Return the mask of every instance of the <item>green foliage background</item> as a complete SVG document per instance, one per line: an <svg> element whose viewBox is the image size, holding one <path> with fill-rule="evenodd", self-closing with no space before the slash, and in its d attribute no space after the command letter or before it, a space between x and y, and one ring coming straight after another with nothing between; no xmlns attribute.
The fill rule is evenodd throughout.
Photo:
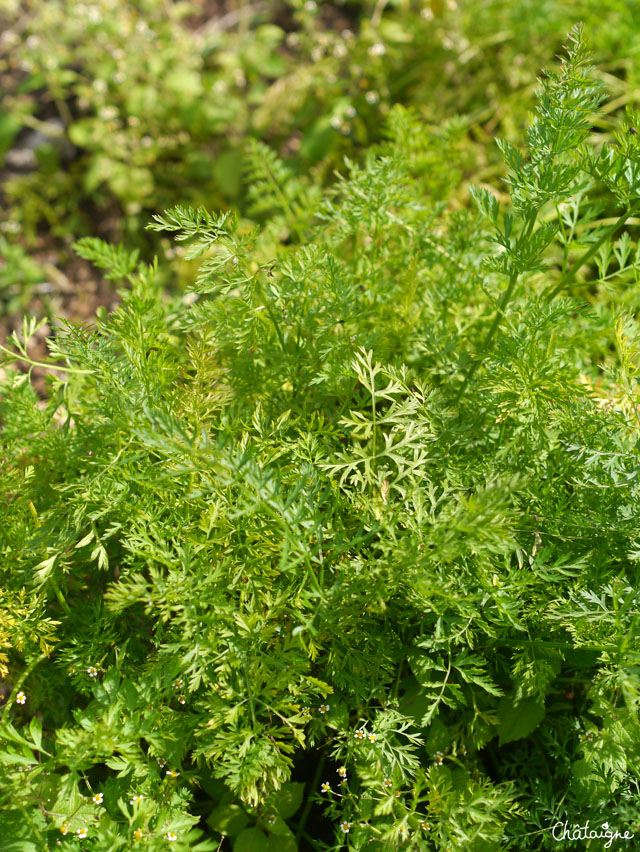
<svg viewBox="0 0 640 852"><path fill-rule="evenodd" d="M120 289L121 305L86 328L67 322L49 337L46 365L32 355L40 321L32 316L4 344L0 409L0 626L1 726L0 835L8 852L70 848L282 852L301 850L531 850L603 848L606 838L553 840L555 823L602 825L639 836L638 465L640 118L637 114L638 3L285 4L260 12L230 7L227 28L193 19L181 3L4 3L3 73L12 86L0 124L8 169L29 131L54 136L37 146L29 170L8 178L0 282L8 315L19 313L40 273L31 253L44 234L56 244L61 264L72 249ZM29 377L46 367L48 392L40 399Z"/></svg>

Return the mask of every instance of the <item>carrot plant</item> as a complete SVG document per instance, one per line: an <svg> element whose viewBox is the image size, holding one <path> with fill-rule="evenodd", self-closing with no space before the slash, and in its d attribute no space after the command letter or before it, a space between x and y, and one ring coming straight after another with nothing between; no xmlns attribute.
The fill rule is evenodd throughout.
<svg viewBox="0 0 640 852"><path fill-rule="evenodd" d="M3 348L0 672L4 697L0 735L0 833L6 850L88 849L267 850L538 850L584 848L578 835L556 841L555 826L578 823L638 834L639 719L637 446L638 438L637 224L640 139L632 112L619 126L614 143L602 145L593 129L605 92L591 69L581 30L573 29L560 67L541 78L537 106L522 147L502 143L509 201L480 186L473 211L447 202L462 180L455 123L434 131L403 106L390 111L384 142L322 194L258 143L249 152L258 226L237 215L178 205L154 217L149 229L172 237L193 274L187 297L165 295L159 263L140 263L136 252L92 238L80 240L75 250L121 284L122 305L91 328L66 326L51 345L49 397L40 405L29 381L31 322Z"/></svg>

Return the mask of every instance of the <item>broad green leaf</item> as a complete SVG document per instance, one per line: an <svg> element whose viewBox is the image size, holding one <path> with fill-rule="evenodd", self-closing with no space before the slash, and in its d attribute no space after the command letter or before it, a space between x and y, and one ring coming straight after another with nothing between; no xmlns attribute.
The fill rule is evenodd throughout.
<svg viewBox="0 0 640 852"><path fill-rule="evenodd" d="M267 823L265 827L270 835L276 835L282 837L286 837L292 834L291 829L280 815L273 815L271 819Z"/></svg>
<svg viewBox="0 0 640 852"><path fill-rule="evenodd" d="M283 785L277 793L275 797L274 804L275 808L283 819L288 819L297 811L302 802L305 784L298 782L290 782Z"/></svg>
<svg viewBox="0 0 640 852"><path fill-rule="evenodd" d="M524 738L534 730L542 720L545 714L545 707L533 698L526 698L516 704L511 696L505 696L499 703L496 711L499 721L497 728L500 745Z"/></svg>
<svg viewBox="0 0 640 852"><path fill-rule="evenodd" d="M42 745L42 725L39 719L35 716L30 720L29 730L34 743L37 749L40 750Z"/></svg>
<svg viewBox="0 0 640 852"><path fill-rule="evenodd" d="M249 821L249 817L239 805L235 804L230 804L217 807L211 813L207 819L207 823L213 830L230 837L234 837L245 828Z"/></svg>
<svg viewBox="0 0 640 852"><path fill-rule="evenodd" d="M286 835L270 835L268 839L268 852L298 852L298 847L294 835L291 833Z"/></svg>
<svg viewBox="0 0 640 852"><path fill-rule="evenodd" d="M6 810L0 814L0 847L3 852L41 852L41 848L34 830L23 813L17 810ZM44 821L41 816L35 813L32 819L40 828L44 828Z"/></svg>
<svg viewBox="0 0 640 852"><path fill-rule="evenodd" d="M236 838L233 845L233 852L269 852L270 848L268 839L264 832L257 828L249 828L242 831Z"/></svg>

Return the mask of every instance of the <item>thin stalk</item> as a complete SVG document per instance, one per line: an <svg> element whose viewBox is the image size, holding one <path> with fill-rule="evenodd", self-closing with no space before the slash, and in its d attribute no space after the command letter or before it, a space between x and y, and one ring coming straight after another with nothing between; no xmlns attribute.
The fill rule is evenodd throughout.
<svg viewBox="0 0 640 852"><path fill-rule="evenodd" d="M72 615L71 609L62 592L54 576L53 575L49 578L49 582L52 587L57 598L64 611L68 616Z"/></svg>
<svg viewBox="0 0 640 852"><path fill-rule="evenodd" d="M41 844L41 848L44 850L50 848L47 840L40 831L36 823L32 819L26 808L24 806L20 806L19 809L28 823L33 832Z"/></svg>
<svg viewBox="0 0 640 852"><path fill-rule="evenodd" d="M298 846L304 833L304 829L312 807L312 798L309 794L306 799L305 805L299 820L296 831L296 842ZM311 793L318 789L320 778L323 772L326 761L326 755L324 752L317 764L311 783Z"/></svg>
<svg viewBox="0 0 640 852"><path fill-rule="evenodd" d="M375 377L371 377L372 415L372 460L375 460L376 456L376 407L375 384ZM375 470L372 471L375 475Z"/></svg>
<svg viewBox="0 0 640 852"><path fill-rule="evenodd" d="M284 213L291 230L297 234L302 240L303 232L299 222L287 198L272 172L268 162L263 162L268 180L279 199Z"/></svg>
<svg viewBox="0 0 640 852"><path fill-rule="evenodd" d="M591 258L599 249L606 240L614 233L626 223L628 219L635 215L640 209L640 202L628 208L607 230L606 228L599 240L583 253L567 272L563 275L558 283L543 294L547 300L551 300L565 287L574 280L577 273Z"/></svg>
<svg viewBox="0 0 640 852"><path fill-rule="evenodd" d="M38 528L41 526L38 514L36 509L32 501L28 500L27 504L33 519L35 527Z"/></svg>
<svg viewBox="0 0 640 852"><path fill-rule="evenodd" d="M500 300L494 320L482 344L480 354L473 362L466 375L456 398L456 402L459 402L477 369L483 360L485 355L489 348L503 316L505 309L513 294L519 275L520 274L514 269L511 274L508 286Z"/></svg>
<svg viewBox="0 0 640 852"><path fill-rule="evenodd" d="M47 658L46 654L42 653L27 667L13 687L12 693L17 694L25 681L37 665L42 661ZM7 719L10 708L14 705L14 701L7 700L0 719L3 724Z"/></svg>
<svg viewBox="0 0 640 852"><path fill-rule="evenodd" d="M394 686L392 693L392 700L397 698L400 685L402 671L404 664L405 659L404 655L398 666L397 674Z"/></svg>
<svg viewBox="0 0 640 852"><path fill-rule="evenodd" d="M372 16L371 20L371 24L372 28L376 29L379 25L381 21L382 15L387 4L389 0L377 0Z"/></svg>
<svg viewBox="0 0 640 852"><path fill-rule="evenodd" d="M35 367L39 367L51 370L64 372L72 374L92 374L94 370L85 370L73 368L66 366L55 365L50 363L35 361L24 355L20 355L13 352L5 346L0 345L0 352L4 352L12 360L21 361Z"/></svg>
<svg viewBox="0 0 640 852"><path fill-rule="evenodd" d="M242 665L245 684L249 705L251 718L254 728L257 728L257 720L255 710L254 698L250 682L249 674L245 658L243 656L242 661Z"/></svg>

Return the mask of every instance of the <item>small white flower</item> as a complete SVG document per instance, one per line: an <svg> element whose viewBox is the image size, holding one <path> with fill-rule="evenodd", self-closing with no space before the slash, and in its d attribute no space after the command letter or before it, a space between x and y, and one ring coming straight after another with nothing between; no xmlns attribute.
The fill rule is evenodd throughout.
<svg viewBox="0 0 640 852"><path fill-rule="evenodd" d="M62 835L67 835L69 830L69 826L65 823L60 826L59 830Z"/></svg>
<svg viewBox="0 0 640 852"><path fill-rule="evenodd" d="M132 797L130 801L131 805L140 804L143 800L144 799L143 795L139 794L137 794Z"/></svg>
<svg viewBox="0 0 640 852"><path fill-rule="evenodd" d="M326 793L331 791L331 788L329 782L323 782L321 785L321 792Z"/></svg>
<svg viewBox="0 0 640 852"><path fill-rule="evenodd" d="M392 780L387 777L383 779L382 785L384 789L390 789L392 786Z"/></svg>
<svg viewBox="0 0 640 852"><path fill-rule="evenodd" d="M84 827L77 830L77 834L80 839L85 839L88 835L88 828Z"/></svg>
<svg viewBox="0 0 640 852"><path fill-rule="evenodd" d="M349 124L345 122L345 123L342 124L340 129L342 134L347 136L350 132L350 128L351 129Z"/></svg>
<svg viewBox="0 0 640 852"><path fill-rule="evenodd" d="M343 29L341 33L342 38L346 41L347 41L351 40L354 36L352 31L348 29Z"/></svg>
<svg viewBox="0 0 640 852"><path fill-rule="evenodd" d="M307 706L305 706L301 708L301 712L303 716L307 717L310 716L310 708Z"/></svg>
<svg viewBox="0 0 640 852"><path fill-rule="evenodd" d="M347 775L347 771L346 767L342 766L337 769L337 773L340 777L345 778Z"/></svg>
<svg viewBox="0 0 640 852"><path fill-rule="evenodd" d="M330 709L330 705L326 704L322 704L319 708L319 712L324 715L324 714L328 713Z"/></svg>
<svg viewBox="0 0 640 852"><path fill-rule="evenodd" d="M94 678L97 677L98 673L97 669L93 666L89 666L87 669L87 673L90 677Z"/></svg>
<svg viewBox="0 0 640 852"><path fill-rule="evenodd" d="M25 693L19 691L16 697L16 703L23 705L26 703L26 697Z"/></svg>
<svg viewBox="0 0 640 852"><path fill-rule="evenodd" d="M178 699L179 703L183 705L186 703L186 699L184 695L180 695Z"/></svg>
<svg viewBox="0 0 640 852"><path fill-rule="evenodd" d="M271 825L274 825L276 821L276 818L274 814L269 814L267 818L267 823Z"/></svg>
<svg viewBox="0 0 640 852"><path fill-rule="evenodd" d="M374 732L370 732L368 735L368 738L371 743L372 743L376 742L377 738L377 736Z"/></svg>
<svg viewBox="0 0 640 852"><path fill-rule="evenodd" d="M101 792L94 794L92 797L94 803L100 805L98 804L102 804L104 797L102 792Z"/></svg>
<svg viewBox="0 0 640 852"><path fill-rule="evenodd" d="M173 683L173 687L176 689L180 689L183 685L183 680L182 678L178 678Z"/></svg>
<svg viewBox="0 0 640 852"><path fill-rule="evenodd" d="M430 828L430 824L426 821L422 821L420 824L421 829L425 831L428 831Z"/></svg>
<svg viewBox="0 0 640 852"><path fill-rule="evenodd" d="M11 30L7 30L0 37L0 43L4 43L5 45L12 46L18 44L21 38L15 32Z"/></svg>
<svg viewBox="0 0 640 852"><path fill-rule="evenodd" d="M373 105L377 104L379 101L379 94L375 91L371 90L366 92L365 96L365 100L366 100L368 104Z"/></svg>
<svg viewBox="0 0 640 852"><path fill-rule="evenodd" d="M344 113L347 118L351 119L355 117L357 113L356 109L352 105L348 105L345 109Z"/></svg>
<svg viewBox="0 0 640 852"><path fill-rule="evenodd" d="M348 51L346 46L343 42L339 42L334 46L333 51L333 55L337 58L343 58L347 55Z"/></svg>
<svg viewBox="0 0 640 852"><path fill-rule="evenodd" d="M162 768L166 765L166 761L161 757L156 757L156 760L159 766Z"/></svg>
<svg viewBox="0 0 640 852"><path fill-rule="evenodd" d="M165 835L165 839L170 842L173 842L177 840L177 835L176 833L172 831L168 831Z"/></svg>
<svg viewBox="0 0 640 852"><path fill-rule="evenodd" d="M179 773L177 771L171 770L167 770L166 773L166 777L178 777Z"/></svg>
<svg viewBox="0 0 640 852"><path fill-rule="evenodd" d="M342 830L345 834L349 832L351 824L345 821L340 824L341 831Z"/></svg>
<svg viewBox="0 0 640 852"><path fill-rule="evenodd" d="M354 735L357 740L363 740L365 737L365 733L364 729L361 728L356 730Z"/></svg>
<svg viewBox="0 0 640 852"><path fill-rule="evenodd" d="M306 0L304 7L306 11L311 12L316 11L317 7L317 3L313 0Z"/></svg>
<svg viewBox="0 0 640 852"><path fill-rule="evenodd" d="M340 129L342 125L342 120L339 116L335 115L331 117L330 122L331 127L332 127L336 130Z"/></svg>
<svg viewBox="0 0 640 852"><path fill-rule="evenodd" d="M311 55L312 61L316 62L323 58L325 52L324 48L320 45L316 45L312 50Z"/></svg>
<svg viewBox="0 0 640 852"><path fill-rule="evenodd" d="M385 55L386 51L385 45L379 42L374 44L369 48L368 52L370 56L375 57L381 56Z"/></svg>
<svg viewBox="0 0 640 852"><path fill-rule="evenodd" d="M428 6L423 8L420 14L422 18L428 21L433 21L434 17L434 11Z"/></svg>

